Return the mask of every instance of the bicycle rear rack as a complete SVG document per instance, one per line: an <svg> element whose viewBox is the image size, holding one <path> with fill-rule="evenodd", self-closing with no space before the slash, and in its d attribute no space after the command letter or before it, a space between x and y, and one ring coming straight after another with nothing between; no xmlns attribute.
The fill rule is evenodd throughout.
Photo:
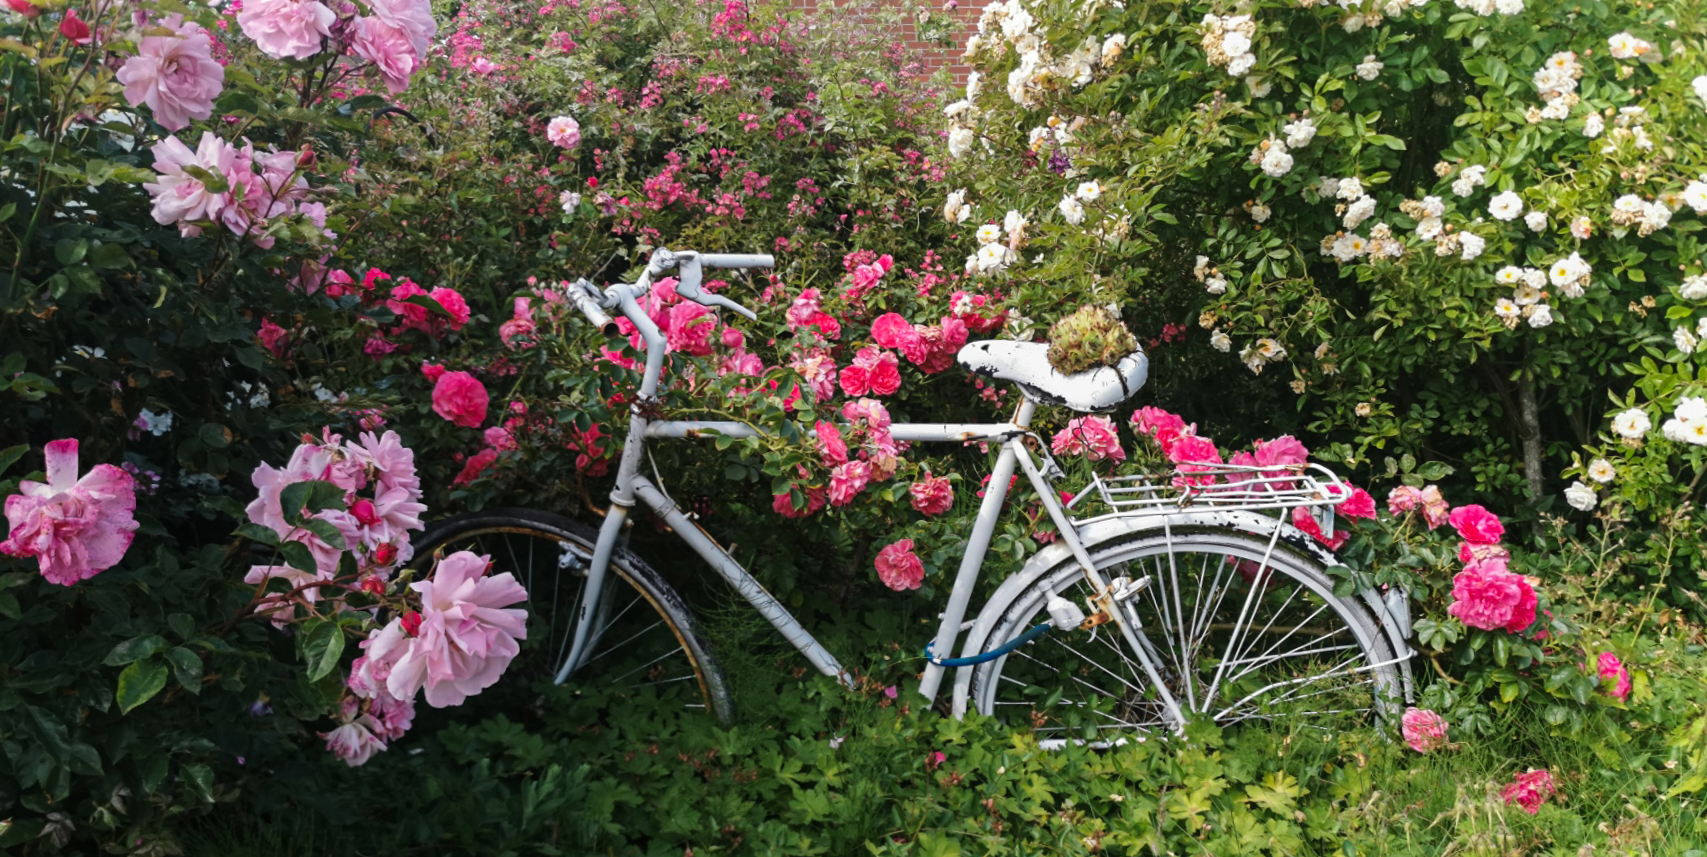
<svg viewBox="0 0 1707 857"><path fill-rule="evenodd" d="M1065 505L1070 510L1095 492L1109 509L1124 516L1165 515L1188 509L1211 509L1231 511L1283 510L1334 506L1351 496L1351 489L1330 471L1319 465L1244 466L1209 462L1182 462L1174 470L1160 476L1148 474L1112 477L1092 476L1092 481Z"/></svg>

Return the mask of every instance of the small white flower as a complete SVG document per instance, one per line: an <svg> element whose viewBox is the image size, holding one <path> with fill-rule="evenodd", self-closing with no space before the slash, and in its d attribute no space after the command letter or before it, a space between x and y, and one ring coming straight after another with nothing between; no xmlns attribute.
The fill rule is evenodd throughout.
<svg viewBox="0 0 1707 857"><path fill-rule="evenodd" d="M1591 139L1596 138L1604 132L1605 126L1604 120L1599 113L1591 112L1585 117L1583 131L1584 136Z"/></svg>
<svg viewBox="0 0 1707 857"><path fill-rule="evenodd" d="M1106 38L1103 42L1100 49L1100 64L1107 67L1119 60L1127 41L1126 35L1122 33L1117 33Z"/></svg>
<svg viewBox="0 0 1707 857"><path fill-rule="evenodd" d="M1626 59L1635 58L1652 50L1653 46L1649 43L1632 35L1627 31L1616 34L1608 39L1611 56L1617 59Z"/></svg>
<svg viewBox="0 0 1707 857"><path fill-rule="evenodd" d="M1202 283L1210 270L1210 261L1208 257L1203 255L1197 255L1195 259L1193 274L1196 279Z"/></svg>
<svg viewBox="0 0 1707 857"><path fill-rule="evenodd" d="M140 412L134 423L136 427L157 437L161 436L170 431L173 421L173 415L171 411L156 413L144 407Z"/></svg>
<svg viewBox="0 0 1707 857"><path fill-rule="evenodd" d="M1495 301L1494 311L1497 318L1504 319L1515 319L1521 316L1521 308L1509 298L1500 298Z"/></svg>
<svg viewBox="0 0 1707 857"><path fill-rule="evenodd" d="M1443 229L1443 224L1440 218L1431 216L1424 218L1418 222L1416 233L1418 237L1424 240L1432 240L1439 236Z"/></svg>
<svg viewBox="0 0 1707 857"><path fill-rule="evenodd" d="M1252 44L1250 37L1237 31L1225 34L1222 39L1221 46L1222 51L1230 58L1235 58L1249 54Z"/></svg>
<svg viewBox="0 0 1707 857"><path fill-rule="evenodd" d="M1698 300L1707 299L1707 275L1698 274L1686 278L1679 287L1679 296L1686 300Z"/></svg>
<svg viewBox="0 0 1707 857"><path fill-rule="evenodd" d="M950 156L956 158L962 157L972 146L975 141L975 134L971 129L962 126L958 126L950 130L947 139L947 146Z"/></svg>
<svg viewBox="0 0 1707 857"><path fill-rule="evenodd" d="M1543 328L1552 324L1554 320L1549 305L1543 304L1534 304L1528 318L1528 324L1533 328Z"/></svg>
<svg viewBox="0 0 1707 857"><path fill-rule="evenodd" d="M1314 122L1308 116L1282 126L1282 131L1285 135L1285 144L1293 150L1307 145L1312 141L1318 130Z"/></svg>
<svg viewBox="0 0 1707 857"><path fill-rule="evenodd" d="M1093 180L1085 182L1079 184L1075 192L1075 196L1079 199L1086 202L1094 201L1100 197L1102 189L1099 183Z"/></svg>
<svg viewBox="0 0 1707 857"><path fill-rule="evenodd" d="M1483 253L1486 247L1486 241L1474 233L1466 231L1459 235L1461 250L1461 259L1467 261L1475 259Z"/></svg>
<svg viewBox="0 0 1707 857"><path fill-rule="evenodd" d="M1521 282L1523 278L1523 269L1517 266L1508 265L1498 270L1495 274L1495 282L1501 285L1514 286Z"/></svg>
<svg viewBox="0 0 1707 857"><path fill-rule="evenodd" d="M1356 67L1355 73L1360 78L1367 81L1372 81L1376 79L1384 67L1384 63L1380 62L1374 54L1369 54Z"/></svg>
<svg viewBox="0 0 1707 857"><path fill-rule="evenodd" d="M1354 201L1365 195L1360 180L1354 177L1349 177L1340 180L1337 186L1336 197L1347 202Z"/></svg>
<svg viewBox="0 0 1707 857"><path fill-rule="evenodd" d="M1444 216L1444 203L1441 197L1435 196L1425 196L1421 201L1421 206L1425 217L1430 217L1439 218Z"/></svg>
<svg viewBox="0 0 1707 857"><path fill-rule="evenodd" d="M985 224L977 229L976 236L977 241L981 245L986 245L994 243L1001 239L1003 232L1002 228L994 224Z"/></svg>
<svg viewBox="0 0 1707 857"><path fill-rule="evenodd" d="M1626 439L1635 440L1641 439L1653 427L1650 419L1643 409L1632 408L1615 415L1612 421L1612 427L1615 433Z"/></svg>
<svg viewBox="0 0 1707 857"><path fill-rule="evenodd" d="M73 345L71 351L75 354L88 359L99 359L104 358L106 353L103 348L81 345Z"/></svg>
<svg viewBox="0 0 1707 857"><path fill-rule="evenodd" d="M963 223L971 216L971 207L965 203L966 189L962 188L948 194L945 203L943 212L946 221L953 224Z"/></svg>
<svg viewBox="0 0 1707 857"><path fill-rule="evenodd" d="M1571 507L1580 511L1591 511L1597 504L1597 494L1595 490L1578 479L1572 483L1564 492L1565 499Z"/></svg>
<svg viewBox="0 0 1707 857"><path fill-rule="evenodd" d="M1522 199L1516 192L1507 190L1493 197L1489 202L1488 209L1491 216L1497 220L1507 222L1515 219L1522 213L1524 206Z"/></svg>
<svg viewBox="0 0 1707 857"><path fill-rule="evenodd" d="M1254 203L1249 210L1250 215L1254 222L1261 224L1267 222L1272 215L1272 211L1270 207L1261 203Z"/></svg>
<svg viewBox="0 0 1707 857"><path fill-rule="evenodd" d="M1703 102L1707 102L1707 75L1702 75L1693 79L1691 83L1694 92Z"/></svg>
<svg viewBox="0 0 1707 857"><path fill-rule="evenodd" d="M1004 245L997 243L987 243L980 247L976 254L976 265L979 272L984 273L998 271L1006 266L1011 252Z"/></svg>
<svg viewBox="0 0 1707 857"><path fill-rule="evenodd" d="M1252 98L1259 99L1267 96L1272 89L1272 84L1263 78L1247 75L1244 79L1245 84L1249 90Z"/></svg>
<svg viewBox="0 0 1707 857"><path fill-rule="evenodd" d="M1479 186L1485 184L1486 167L1479 165L1466 166L1461 170L1458 178L1452 183L1451 188L1455 195L1461 197L1467 197Z"/></svg>
<svg viewBox="0 0 1707 857"><path fill-rule="evenodd" d="M1317 191L1318 196L1323 200L1332 199L1337 195L1340 182L1337 178L1329 176L1322 176L1319 180Z"/></svg>
<svg viewBox="0 0 1707 857"><path fill-rule="evenodd" d="M1589 464L1586 474L1591 480L1603 484L1609 483L1616 478L1616 470L1610 462L1603 458L1596 458Z"/></svg>
<svg viewBox="0 0 1707 857"><path fill-rule="evenodd" d="M1545 230L1548 224L1548 217L1544 212L1536 210L1530 210L1524 217L1524 224L1533 232L1541 232Z"/></svg>
<svg viewBox="0 0 1707 857"><path fill-rule="evenodd" d="M1234 58L1227 65L1227 73L1235 78L1246 76L1254 67L1256 59L1254 54L1247 53Z"/></svg>
<svg viewBox="0 0 1707 857"><path fill-rule="evenodd" d="M1693 354L1699 344L1698 338L1687 328L1680 327L1675 329L1673 334L1674 344L1678 351L1685 355Z"/></svg>
<svg viewBox="0 0 1707 857"><path fill-rule="evenodd" d="M1354 229L1367 219L1373 215L1376 205L1374 198L1369 196L1362 196L1348 207L1342 221L1344 227L1348 229Z"/></svg>
<svg viewBox="0 0 1707 857"><path fill-rule="evenodd" d="M1218 351L1225 353L1230 351L1231 341L1230 337L1223 331L1217 330L1212 333L1210 340L1210 345Z"/></svg>
<svg viewBox="0 0 1707 857"><path fill-rule="evenodd" d="M559 195L559 199L560 205L565 214L573 214L581 204L582 198L580 194L576 192L566 190Z"/></svg>
<svg viewBox="0 0 1707 857"><path fill-rule="evenodd" d="M1540 269L1525 267L1522 273L1523 282L1530 287L1538 290L1543 288L1547 285L1548 281L1546 273Z"/></svg>
<svg viewBox="0 0 1707 857"><path fill-rule="evenodd" d="M1261 168L1266 175L1277 178L1284 176L1292 169L1294 159L1286 150L1284 146L1275 141L1261 159Z"/></svg>
<svg viewBox="0 0 1707 857"><path fill-rule="evenodd" d="M1571 235L1579 240L1587 240L1592 234L1592 220L1586 216L1578 216L1571 219L1569 226Z"/></svg>
<svg viewBox="0 0 1707 857"><path fill-rule="evenodd" d="M1225 293L1228 287L1227 280L1222 276L1217 274L1209 277L1205 282L1206 290L1210 295L1220 295Z"/></svg>
<svg viewBox="0 0 1707 857"><path fill-rule="evenodd" d="M1512 298L1516 305L1520 307L1532 305L1540 302L1542 295L1542 290L1524 281L1514 291Z"/></svg>
<svg viewBox="0 0 1707 857"><path fill-rule="evenodd" d="M1085 217L1085 209L1078 199L1072 196L1064 196L1058 204L1058 209L1066 221L1072 225L1078 225L1082 223Z"/></svg>

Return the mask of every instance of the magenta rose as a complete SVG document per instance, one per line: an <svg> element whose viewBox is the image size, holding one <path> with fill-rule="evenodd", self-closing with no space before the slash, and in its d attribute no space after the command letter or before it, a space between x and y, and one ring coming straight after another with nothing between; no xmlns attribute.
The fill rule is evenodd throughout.
<svg viewBox="0 0 1707 857"><path fill-rule="evenodd" d="M21 558L37 558L40 572L51 583L68 586L118 564L128 549L138 525L133 516L136 503L133 477L123 469L109 464L98 464L79 479L77 472L79 443L75 438L49 442L45 449L47 483L21 480L19 494L7 497L4 510L9 526L9 537L0 543L0 552Z"/></svg>
<svg viewBox="0 0 1707 857"><path fill-rule="evenodd" d="M887 546L880 550L875 561L875 566L881 581L892 590L899 591L918 589L922 583L924 572L922 561L913 553L914 542L910 539L902 539Z"/></svg>
<svg viewBox="0 0 1707 857"><path fill-rule="evenodd" d="M1598 656L1597 671L1598 678L1604 683L1611 682L1613 686L1609 692L1611 696L1621 701L1625 700L1631 689L1631 683L1628 671L1617 656L1611 652L1603 652Z"/></svg>
<svg viewBox="0 0 1707 857"><path fill-rule="evenodd" d="M1490 559L1471 563L1454 577L1453 600L1447 611L1467 626L1491 631L1503 629L1516 634L1534 623L1538 602L1534 590L1522 576L1507 571L1505 559Z"/></svg>
<svg viewBox="0 0 1707 857"><path fill-rule="evenodd" d="M1446 744L1448 723L1436 712L1426 709L1408 708L1401 717L1401 732L1404 740L1413 750L1425 754Z"/></svg>
<svg viewBox="0 0 1707 857"><path fill-rule="evenodd" d="M466 371L445 372L437 379L432 395L433 410L442 417L459 426L477 429L485 420L489 403L489 396L483 384Z"/></svg>
<svg viewBox="0 0 1707 857"><path fill-rule="evenodd" d="M1498 517L1479 505L1472 504L1456 508L1448 515L1448 520L1465 541L1477 544L1495 544L1499 542L1504 532L1504 528Z"/></svg>
<svg viewBox="0 0 1707 857"><path fill-rule="evenodd" d="M952 485L947 477L933 476L927 473L924 477L911 485L909 491L913 508L926 515L940 515L952 508L954 499Z"/></svg>

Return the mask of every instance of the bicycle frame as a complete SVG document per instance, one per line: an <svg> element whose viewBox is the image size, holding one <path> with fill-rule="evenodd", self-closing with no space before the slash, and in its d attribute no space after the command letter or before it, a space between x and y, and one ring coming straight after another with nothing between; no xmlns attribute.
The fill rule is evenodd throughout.
<svg viewBox="0 0 1707 857"><path fill-rule="evenodd" d="M666 351L666 338L636 302L635 287L619 284L608 290L646 343L646 363L610 500L589 568L585 597L575 623L570 652L554 678L564 683L588 654L590 632L610 560L630 510L639 501L647 505L818 670L851 687L854 681L840 662L734 558L639 470L647 440L722 435L739 438L758 436L760 431L743 423L648 419L642 404L654 401ZM960 635L974 626L964 620L974 586L1016 470L1023 470L1063 540L1099 591L1108 591L1109 583L1098 573L1052 486L1053 461L1041 468L1025 445L1037 403L1023 398L1010 422L979 424L895 423L889 430L898 442L998 442L1002 444L930 651L951 654ZM1178 723L1178 702L1168 693L1145 642L1120 609L1111 615ZM927 666L919 691L934 702L947 668L933 663Z"/></svg>

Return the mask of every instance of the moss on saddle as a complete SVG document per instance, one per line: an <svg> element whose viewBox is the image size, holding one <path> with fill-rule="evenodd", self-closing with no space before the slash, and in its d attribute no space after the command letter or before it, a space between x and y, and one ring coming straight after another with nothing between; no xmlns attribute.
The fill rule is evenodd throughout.
<svg viewBox="0 0 1707 857"><path fill-rule="evenodd" d="M1074 312L1060 319L1050 328L1048 336L1050 343L1047 357L1052 367L1064 374L1075 374L1103 366L1111 366L1138 349L1136 340L1117 314L1101 306L1084 305Z"/></svg>

